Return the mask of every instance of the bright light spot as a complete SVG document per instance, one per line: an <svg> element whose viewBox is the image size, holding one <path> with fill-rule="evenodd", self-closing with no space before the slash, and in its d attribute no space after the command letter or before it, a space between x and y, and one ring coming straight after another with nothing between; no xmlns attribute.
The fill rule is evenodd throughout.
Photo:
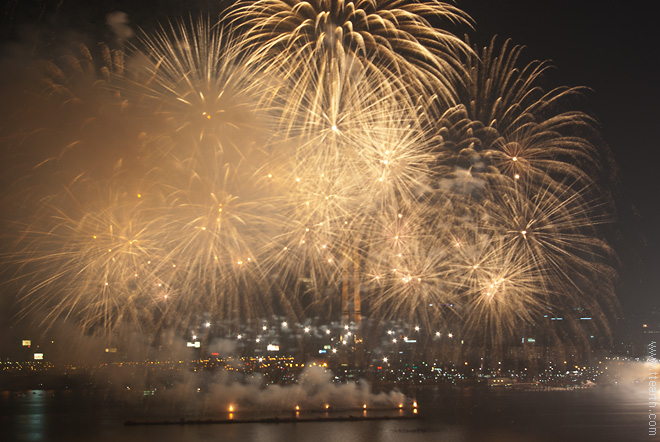
<svg viewBox="0 0 660 442"><path fill-rule="evenodd" d="M207 328L211 326L211 323L210 322L206 322L205 324L205 328L206 326Z"/></svg>

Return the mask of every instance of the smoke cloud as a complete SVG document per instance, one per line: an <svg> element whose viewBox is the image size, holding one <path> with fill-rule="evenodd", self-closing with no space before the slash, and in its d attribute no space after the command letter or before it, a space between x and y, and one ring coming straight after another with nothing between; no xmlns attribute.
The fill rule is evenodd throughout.
<svg viewBox="0 0 660 442"><path fill-rule="evenodd" d="M134 33L132 29L129 25L129 21L128 14L120 11L116 11L107 15L106 19L106 23L114 34L117 39L120 43L131 38Z"/></svg>

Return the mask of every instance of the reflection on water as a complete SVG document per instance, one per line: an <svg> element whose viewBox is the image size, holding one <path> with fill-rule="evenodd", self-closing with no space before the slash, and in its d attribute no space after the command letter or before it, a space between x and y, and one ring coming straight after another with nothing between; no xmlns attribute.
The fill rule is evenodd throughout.
<svg viewBox="0 0 660 442"><path fill-rule="evenodd" d="M10 412L11 419L7 419L4 405L2 416L2 427L9 426L13 426L16 432L21 435L21 440L34 441L47 441L46 435L48 424L49 415L48 414L50 401L48 399L49 393L38 390L28 390L30 391L19 393L13 393L21 398L21 406L15 407L16 413ZM2 399L2 404L11 403L11 393L7 392L3 392Z"/></svg>
<svg viewBox="0 0 660 442"><path fill-rule="evenodd" d="M132 442L157 440L161 442L197 442L215 440L249 442L254 441L279 442L324 440L329 442L376 441L390 442L445 441L458 442L505 441L509 442L584 441L630 441L653 440L648 435L648 390L642 383L628 387L595 388L588 390L539 392L535 391L465 389L452 391L432 389L413 393L419 403L422 419L399 421L328 422L263 424L196 425L145 426L127 427L122 424L127 419L144 418L154 413L153 405L146 415L144 404L128 405L122 401L99 394L89 395L67 391L49 391L3 392L0 396L0 441L56 441L79 442L91 440ZM158 418L197 417L181 415L182 410L158 410Z"/></svg>

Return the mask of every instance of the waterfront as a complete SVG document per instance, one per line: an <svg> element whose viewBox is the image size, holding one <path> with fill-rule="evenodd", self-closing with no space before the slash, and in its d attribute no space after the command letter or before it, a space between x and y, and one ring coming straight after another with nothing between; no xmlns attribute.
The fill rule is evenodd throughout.
<svg viewBox="0 0 660 442"><path fill-rule="evenodd" d="M226 414L195 409L186 404L184 409L172 405L160 406L156 397L131 403L116 397L65 391L50 391L2 392L0 402L0 440L13 442L60 441L74 442L91 440L135 442L148 440L193 442L213 440L252 442L303 441L321 440L331 442L372 441L414 442L427 440L458 442L496 441L528 442L565 441L633 441L650 440L648 433L648 392L642 384L578 390L538 391L469 388L455 389L426 389L410 392L418 400L420 420L384 420L341 422L309 422L266 424L132 426L124 426L126 419L145 418L227 418ZM348 414L363 415L359 410Z"/></svg>

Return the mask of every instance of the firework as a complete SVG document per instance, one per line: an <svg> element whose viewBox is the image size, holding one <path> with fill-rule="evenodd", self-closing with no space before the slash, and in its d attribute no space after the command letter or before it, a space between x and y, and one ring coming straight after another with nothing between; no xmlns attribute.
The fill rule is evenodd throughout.
<svg viewBox="0 0 660 442"><path fill-rule="evenodd" d="M461 94L460 104L445 114L449 124L444 135L452 143L461 165L485 172L505 175L514 180L524 179L530 182L546 182L549 177L560 183L567 180L578 181L580 186L587 186L594 181L592 171L598 170L601 155L591 141L588 135L594 133L594 121L584 113L566 109L570 99L578 97L582 90L578 88L559 87L547 92L540 86L543 75L548 68L547 63L533 62L520 68L518 62L522 48L507 41L499 48L494 38L490 45L482 50L479 58L474 57L467 60L469 80Z"/></svg>
<svg viewBox="0 0 660 442"><path fill-rule="evenodd" d="M318 311L359 324L363 310L375 319L413 322L431 330L445 330L459 321L464 333L491 347L518 335L520 323L533 328L552 313L583 307L605 324L612 297L611 251L597 233L607 208L595 178L601 154L592 141L593 123L584 113L565 110L569 98L579 95L579 89L560 88L545 92L539 85L545 63L518 67L520 49L507 42L498 49L495 41L477 57L469 44L430 23L466 24L470 20L458 9L440 2L364 1L261 1L240 3L216 25L205 19L162 26L155 34L143 33L126 53L101 47L102 67L96 68L89 50L48 66L46 102L52 107L75 107L78 112L56 119L38 118L3 144L29 146L19 161L35 171L20 177L11 194L25 216L10 261L20 264L15 280L21 287L27 313L49 308L45 323L60 317L75 318L85 329L109 331L125 322L152 329L166 326L183 329L201 315L218 322L268 317L282 307L290 315L304 316ZM32 134L41 132L59 134L49 142ZM349 286L354 294L349 319Z"/></svg>
<svg viewBox="0 0 660 442"><path fill-rule="evenodd" d="M157 118L160 125L154 128L154 136L165 136L171 139L174 151L170 153L181 160L196 159L199 168L209 161L212 168L221 167L222 163L248 158L255 163L254 151L263 148L265 134L263 128L269 124L267 117L269 110L256 106L262 95L267 94L271 85L255 70L246 65L244 58L248 56L238 37L218 26L212 26L207 18L159 28L155 35L141 33L131 56L131 62L127 69L131 74L132 81L120 83L118 87L142 112L145 119Z"/></svg>
<svg viewBox="0 0 660 442"><path fill-rule="evenodd" d="M21 266L26 292L26 312L35 309L46 312L41 321L47 325L59 317L72 318L81 323L85 329L99 330L106 334L118 323L153 324L154 314L163 313L170 289L166 282L171 278L158 267L158 260L163 254L158 245L149 235L153 221L141 215L142 207L129 197L98 189L95 201L79 201L71 192L63 193L37 207L42 219L27 227L21 240L23 252L14 257Z"/></svg>
<svg viewBox="0 0 660 442"><path fill-rule="evenodd" d="M253 2L244 2L228 14L228 20L244 30L247 44L255 49L254 64L268 63L268 70L275 71L286 77L294 77L304 85L317 80L307 75L310 65L321 71L338 71L359 64L371 74L382 76L401 85L403 89L415 93L424 92L438 95L448 102L454 101L456 83L463 74L458 55L472 52L464 42L447 31L431 26L430 20L452 25L466 25L470 19L462 11L448 4L436 1L415 2L370 0L355 2L323 0L308 1L290 0L264 0Z"/></svg>

